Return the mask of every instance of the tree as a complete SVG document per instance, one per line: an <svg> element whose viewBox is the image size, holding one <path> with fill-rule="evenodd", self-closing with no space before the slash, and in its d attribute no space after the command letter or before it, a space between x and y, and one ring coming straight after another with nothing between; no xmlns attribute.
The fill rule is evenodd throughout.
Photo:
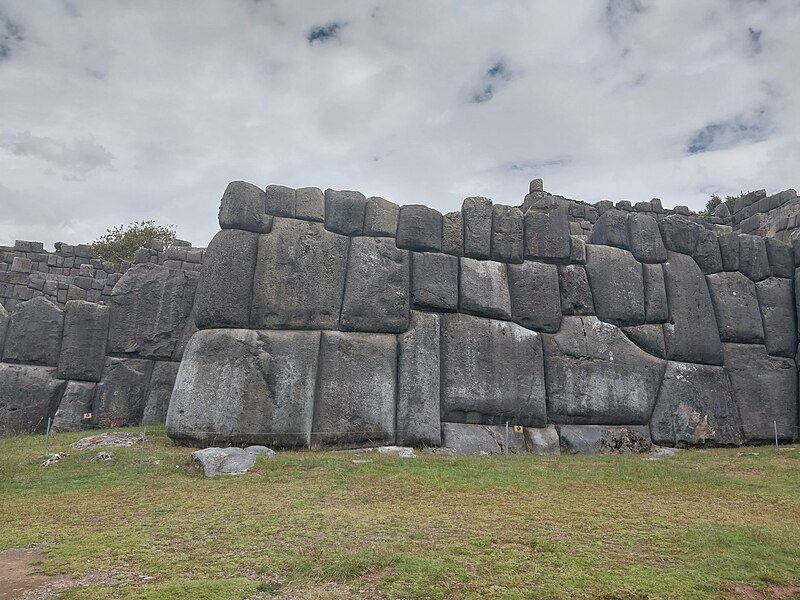
<svg viewBox="0 0 800 600"><path fill-rule="evenodd" d="M719 195L712 194L706 205L705 212L706 216L713 216L715 210L723 201ZM734 211L735 201L745 195L742 191L738 196L727 195L724 202L732 215Z"/></svg>
<svg viewBox="0 0 800 600"><path fill-rule="evenodd" d="M122 225L107 230L106 234L94 241L92 245L95 256L105 261L110 261L118 265L123 260L131 261L137 249L141 247L147 247L153 239L159 239L163 241L166 248L174 244L176 237L175 225L163 226L157 225L153 220L143 220L126 226Z"/></svg>

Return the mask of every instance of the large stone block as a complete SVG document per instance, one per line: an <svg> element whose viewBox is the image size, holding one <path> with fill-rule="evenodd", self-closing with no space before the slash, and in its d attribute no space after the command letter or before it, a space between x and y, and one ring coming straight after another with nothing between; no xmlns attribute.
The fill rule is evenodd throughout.
<svg viewBox="0 0 800 600"><path fill-rule="evenodd" d="M645 305L642 266L628 251L608 246L588 245L587 250L587 260L586 269L592 293L596 315L600 320L622 326L633 326L645 323Z"/></svg>
<svg viewBox="0 0 800 600"><path fill-rule="evenodd" d="M397 345L395 335L360 333L323 332L320 352L319 377L313 421L312 445L378 445L394 443L396 425Z"/></svg>
<svg viewBox="0 0 800 600"><path fill-rule="evenodd" d="M440 315L433 313L425 313L414 311L411 318L411 324L407 332L398 337L398 391L396 416L397 444L417 446L438 446L441 442L440 411Z"/></svg>
<svg viewBox="0 0 800 600"><path fill-rule="evenodd" d="M480 261L464 257L460 261L459 295L459 310L463 312L480 316L511 320L511 308L506 264L492 261Z"/></svg>
<svg viewBox="0 0 800 600"><path fill-rule="evenodd" d="M97 383L78 381L68 381L52 422L51 430L55 432L76 431L84 429L89 420L84 420L83 416L91 413L97 387Z"/></svg>
<svg viewBox="0 0 800 600"><path fill-rule="evenodd" d="M58 378L96 382L100 381L105 360L109 320L109 308L103 305L76 300L66 303L64 321L64 332L58 367Z"/></svg>
<svg viewBox="0 0 800 600"><path fill-rule="evenodd" d="M19 365L0 363L0 435L42 432L46 430L48 418L54 416L67 382L56 378L55 368L39 366Z"/></svg>
<svg viewBox="0 0 800 600"><path fill-rule="evenodd" d="M726 271L738 271L739 267L739 243L738 234L731 232L720 236L718 240L723 268Z"/></svg>
<svg viewBox="0 0 800 600"><path fill-rule="evenodd" d="M355 236L362 235L366 208L366 198L358 191L340 191L328 189L325 192L325 228L332 232L347 236Z"/></svg>
<svg viewBox="0 0 800 600"><path fill-rule="evenodd" d="M473 424L453 423L442 422L441 427L442 448L451 454L460 456L469 455L489 455L502 453L502 449L496 438L487 426Z"/></svg>
<svg viewBox="0 0 800 600"><path fill-rule="evenodd" d="M6 335L7 330L10 319L10 316L1 303L0 305L0 358L2 358Z"/></svg>
<svg viewBox="0 0 800 600"><path fill-rule="evenodd" d="M791 278L794 272L794 253L791 245L775 238L768 237L764 239L772 277Z"/></svg>
<svg viewBox="0 0 800 600"><path fill-rule="evenodd" d="M717 273L723 270L723 265L717 236L713 233L704 229L699 232L696 246L692 256L705 274Z"/></svg>
<svg viewBox="0 0 800 600"><path fill-rule="evenodd" d="M622 328L622 330L629 339L641 349L650 354L659 358L666 358L666 353L663 329L662 325L658 324L646 324L635 326Z"/></svg>
<svg viewBox="0 0 800 600"><path fill-rule="evenodd" d="M421 205L406 205L400 207L396 239L396 247L421 252L440 252L442 248L442 215L438 210Z"/></svg>
<svg viewBox="0 0 800 600"><path fill-rule="evenodd" d="M664 277L669 307L670 321L664 325L665 340L667 356L670 360L718 365L722 364L722 350L714 310L705 277L696 263L692 258L683 254L670 253L668 262L664 264Z"/></svg>
<svg viewBox="0 0 800 600"><path fill-rule="evenodd" d="M739 271L754 281L760 281L770 276L771 272L764 238L752 235L739 235Z"/></svg>
<svg viewBox="0 0 800 600"><path fill-rule="evenodd" d="M273 221L272 216L266 214L266 193L256 186L242 181L235 181L228 184L222 198L219 213L219 222L221 229L232 229L243 230L258 233L266 233L270 231Z"/></svg>
<svg viewBox="0 0 800 600"><path fill-rule="evenodd" d="M324 193L319 188L313 187L305 187L296 189L296 194L295 215L297 219L319 222L324 222Z"/></svg>
<svg viewBox="0 0 800 600"><path fill-rule="evenodd" d="M442 248L442 252L456 256L464 256L464 219L461 211L455 211L443 214Z"/></svg>
<svg viewBox="0 0 800 600"><path fill-rule="evenodd" d="M797 424L797 370L793 360L784 358L768 356L764 346L749 344L724 344L725 369L729 378L733 395L739 409L746 443L760 442L774 440L775 435L774 422L777 422L778 438L784 440L792 440Z"/></svg>
<svg viewBox="0 0 800 600"><path fill-rule="evenodd" d="M479 259L488 259L491 255L491 238L493 203L490 199L482 197L469 197L463 201L461 210L463 223L463 230L464 256Z"/></svg>
<svg viewBox="0 0 800 600"><path fill-rule="evenodd" d="M765 344L768 354L790 358L794 357L797 345L797 321L792 279L772 277L755 284L764 331Z"/></svg>
<svg viewBox="0 0 800 600"><path fill-rule="evenodd" d="M441 350L442 393L441 400L442 419L446 421L491 424L501 424L508 420L513 425L541 427L546 424L545 405L545 387L542 355L541 336L515 324L458 314L442 315Z"/></svg>
<svg viewBox="0 0 800 600"><path fill-rule="evenodd" d="M652 215L641 213L633 213L628 218L628 230L631 252L636 259L643 263L660 263L667 261L667 252L663 242L658 224Z"/></svg>
<svg viewBox="0 0 800 600"><path fill-rule="evenodd" d="M659 228L660 228L664 245L668 251L689 255L694 253L699 238L704 229L701 225L682 215L674 214L664 218L659 221Z"/></svg>
<svg viewBox="0 0 800 600"><path fill-rule="evenodd" d="M667 446L726 445L739 445L743 443L742 426L738 409L734 401L727 375L722 367L669 361L650 424L651 437L654 443Z"/></svg>
<svg viewBox="0 0 800 600"><path fill-rule="evenodd" d="M253 284L253 299L249 327L260 329L338 329L345 281L349 238L328 231L319 223L276 218L272 233L261 237L258 246L258 255Z"/></svg>
<svg viewBox="0 0 800 600"><path fill-rule="evenodd" d="M522 264L508 265L508 274L511 304L512 320L526 328L544 332L553 333L557 332L560 326L562 314L558 271L556 265L527 261Z"/></svg>
<svg viewBox="0 0 800 600"><path fill-rule="evenodd" d="M584 266L569 264L564 266L558 265L559 281L562 315L577 316L594 315L595 311L592 295Z"/></svg>
<svg viewBox="0 0 800 600"><path fill-rule="evenodd" d="M559 434L562 454L635 454L650 451L652 444L648 427L639 425L619 425L615 426L599 425L558 425L557 430Z"/></svg>
<svg viewBox="0 0 800 600"><path fill-rule="evenodd" d="M618 327L600 321L594 317L565 317L558 335L544 335L545 365L548 392L547 405L548 421L552 423L587 424L648 424L665 368L665 362L646 353L630 341Z"/></svg>
<svg viewBox="0 0 800 600"><path fill-rule="evenodd" d="M458 310L459 259L457 257L438 253L412 253L411 260L411 302L414 307L426 308L449 312Z"/></svg>
<svg viewBox="0 0 800 600"><path fill-rule="evenodd" d="M265 187L266 207L266 212L271 215L279 217L291 218L295 218L296 212L296 190L287 186L279 185L269 185Z"/></svg>
<svg viewBox="0 0 800 600"><path fill-rule="evenodd" d="M355 237L351 242L341 314L340 329L344 331L356 331L380 333L394 333L406 331L410 316L409 283L409 252L396 248L393 238Z"/></svg>
<svg viewBox="0 0 800 600"><path fill-rule="evenodd" d="M566 202L563 198L555 196L547 196L534 202L524 216L524 258L529 259L543 259L559 261L567 261L570 257L569 215Z"/></svg>
<svg viewBox="0 0 800 600"><path fill-rule="evenodd" d="M631 249L629 236L628 213L620 210L612 209L602 213L593 226L589 241L592 244L610 246L627 250Z"/></svg>
<svg viewBox="0 0 800 600"><path fill-rule="evenodd" d="M198 273L171 269L153 264L141 264L130 268L113 288L111 299L108 348L110 353L123 354L139 357L158 359L169 359L174 351L183 326L191 313L198 282Z"/></svg>
<svg viewBox="0 0 800 600"><path fill-rule="evenodd" d="M164 361L156 361L153 367L143 410L142 425L162 425L166 422L166 418L170 399L179 369L180 363Z"/></svg>
<svg viewBox="0 0 800 600"><path fill-rule="evenodd" d="M380 197L371 197L366 200L364 225L363 234L368 236L385 237L396 237L400 211L400 207L396 204Z"/></svg>
<svg viewBox="0 0 800 600"><path fill-rule="evenodd" d="M98 385L92 410L93 416L92 424L103 428L134 426L141 423L147 396L147 392L154 361L134 359L107 358L101 381Z"/></svg>
<svg viewBox="0 0 800 600"><path fill-rule="evenodd" d="M63 311L42 295L30 300L17 304L11 315L7 331L3 358L5 362L50 366L56 366L58 363L62 339L64 316Z"/></svg>
<svg viewBox="0 0 800 600"><path fill-rule="evenodd" d="M320 332L263 332L229 329L199 331L190 341L177 376L167 415L167 433L173 439L199 445L260 443L284 446L307 446L310 442L311 424Z"/></svg>
<svg viewBox="0 0 800 600"><path fill-rule="evenodd" d="M524 233L522 212L516 207L501 205L494 205L492 211L491 258L497 261L515 263L520 263L523 259L523 243Z"/></svg>
<svg viewBox="0 0 800 600"><path fill-rule="evenodd" d="M560 440L555 426L551 424L543 428L524 428L523 432L525 439L527 451L534 454L541 455L560 455Z"/></svg>
<svg viewBox="0 0 800 600"><path fill-rule="evenodd" d="M645 319L646 323L663 323L667 321L669 317L669 309L667 299L662 265L656 264L642 264L642 270L644 287Z"/></svg>
<svg viewBox="0 0 800 600"><path fill-rule="evenodd" d="M752 281L740 273L736 272L725 272L707 276L709 290L715 311L720 340L724 342L755 343L764 343L764 334L755 285Z"/></svg>

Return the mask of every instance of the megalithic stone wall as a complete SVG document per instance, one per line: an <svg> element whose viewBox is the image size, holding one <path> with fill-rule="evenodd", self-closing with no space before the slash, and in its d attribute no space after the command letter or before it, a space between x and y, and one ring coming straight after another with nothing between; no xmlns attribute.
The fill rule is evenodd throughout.
<svg viewBox="0 0 800 600"><path fill-rule="evenodd" d="M791 439L798 426L796 268L792 247L785 243L707 226L677 210L667 212L654 202L631 211L602 206L581 209L592 225L575 235L575 204L533 188L521 208L496 205L486 198L467 198L460 212L443 214L422 205L401 206L356 192L270 186L263 190L243 182L232 182L222 198L219 231L207 249L193 308L198 330L186 346L168 410L167 429L173 439L195 444L260 442L285 446L351 445L393 443L438 446L470 443L497 448L497 426L509 423L524 428L511 442L522 447L551 444L555 425L563 444L581 445L599 438L606 427L621 426L663 445L736 444L772 440L776 422L779 439Z"/></svg>

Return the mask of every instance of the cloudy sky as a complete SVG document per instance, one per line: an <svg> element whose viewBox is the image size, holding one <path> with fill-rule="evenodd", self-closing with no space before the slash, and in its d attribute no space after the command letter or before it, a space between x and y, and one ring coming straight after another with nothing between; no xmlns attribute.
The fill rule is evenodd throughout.
<svg viewBox="0 0 800 600"><path fill-rule="evenodd" d="M699 210L712 192L724 194L763 188L772 193L800 184L800 4L797 0L576 0L564 1L374 0L365 1L225 0L0 0L0 245L23 239L77 243L94 239L112 226L147 218L177 226L178 236L204 246L215 232L219 198L230 180L356 190L404 204L423 203L445 211L458 209L464 196L486 195L498 203L520 204L533 177L543 177L547 191L588 201L662 198L665 206L684 204Z"/></svg>

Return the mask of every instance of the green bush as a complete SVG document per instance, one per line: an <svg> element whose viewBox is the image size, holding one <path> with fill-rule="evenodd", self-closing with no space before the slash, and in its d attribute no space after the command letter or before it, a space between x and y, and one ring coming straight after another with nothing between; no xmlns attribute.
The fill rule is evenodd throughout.
<svg viewBox="0 0 800 600"><path fill-rule="evenodd" d="M713 216L716 207L722 203L723 201L720 196L713 194L710 198L706 205L705 212L706 216ZM734 196L728 195L724 202L727 206L731 214L733 214L736 199L741 197L745 194L741 192L739 196Z"/></svg>
<svg viewBox="0 0 800 600"><path fill-rule="evenodd" d="M141 247L147 247L153 239L159 239L163 241L166 248L174 244L176 237L176 231L174 225L162 226L158 225L152 220L147 221L143 220L126 226L122 225L107 230L106 234L94 241L92 245L95 256L105 261L110 261L118 265L123 260L131 261L137 249Z"/></svg>

